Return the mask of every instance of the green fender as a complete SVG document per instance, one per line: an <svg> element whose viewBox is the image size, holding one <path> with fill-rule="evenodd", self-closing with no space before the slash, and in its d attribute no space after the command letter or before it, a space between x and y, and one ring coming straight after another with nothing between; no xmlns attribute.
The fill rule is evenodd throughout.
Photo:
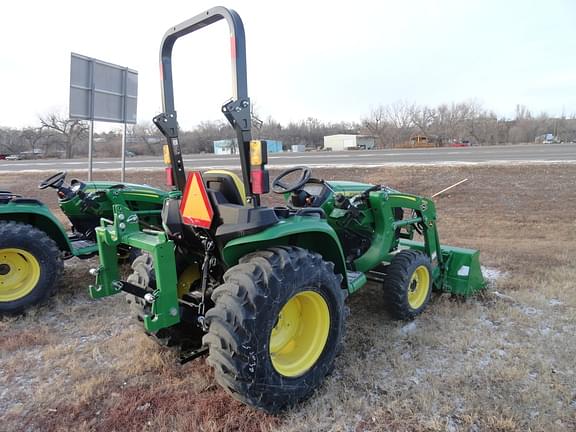
<svg viewBox="0 0 576 432"><path fill-rule="evenodd" d="M228 267L236 265L241 257L251 252L278 245L297 246L319 253L327 261L333 262L335 266L335 271L343 276L344 288L348 289L348 285L344 255L337 234L325 220L315 216L294 216L281 220L276 224L258 233L237 238L227 243L222 250L222 258Z"/></svg>
<svg viewBox="0 0 576 432"><path fill-rule="evenodd" d="M67 234L63 225L45 205L39 202L32 202L20 203L11 201L7 203L0 205L0 221L14 221L29 224L43 231L56 242L60 250L71 252L72 250Z"/></svg>

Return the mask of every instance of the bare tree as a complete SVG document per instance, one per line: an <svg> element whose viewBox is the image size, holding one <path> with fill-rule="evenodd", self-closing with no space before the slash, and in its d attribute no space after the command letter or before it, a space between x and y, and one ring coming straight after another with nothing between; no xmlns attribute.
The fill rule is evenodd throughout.
<svg viewBox="0 0 576 432"><path fill-rule="evenodd" d="M502 124L498 119L495 113L483 111L466 123L466 131L464 137L468 138L468 137L472 138L471 142L478 144L488 144L493 145L500 142L500 131Z"/></svg>
<svg viewBox="0 0 576 432"><path fill-rule="evenodd" d="M416 109L415 104L410 104L404 101L398 101L387 106L385 112L387 121L391 126L390 142L394 145L403 144L409 140L414 128L413 114Z"/></svg>
<svg viewBox="0 0 576 432"><path fill-rule="evenodd" d="M403 101L399 101L389 105L381 105L371 111L370 115L362 121L363 128L370 134L376 137L381 147L386 147L401 144L408 141L415 127L414 118L414 114L416 106Z"/></svg>
<svg viewBox="0 0 576 432"><path fill-rule="evenodd" d="M421 107L417 106L413 106L412 117L412 121L414 125L419 131L422 134L429 138L433 135L431 130L434 124L436 117L436 113L435 109L425 106Z"/></svg>
<svg viewBox="0 0 576 432"><path fill-rule="evenodd" d="M378 147L385 147L387 143L386 142L386 133L388 129L388 125L386 121L386 108L382 104L377 107L372 109L368 117L362 119L362 126L369 134L374 136L378 141Z"/></svg>
<svg viewBox="0 0 576 432"><path fill-rule="evenodd" d="M164 137L157 127L151 122L145 122L132 125L129 128L128 133L134 141L140 143L143 148L143 150L146 154L157 155L161 154L163 144L165 140Z"/></svg>
<svg viewBox="0 0 576 432"><path fill-rule="evenodd" d="M532 116L530 111L525 105L517 104L516 107L516 111L515 120L521 120L532 119Z"/></svg>
<svg viewBox="0 0 576 432"><path fill-rule="evenodd" d="M21 135L22 142L35 157L41 149L45 154L49 143L53 133L49 130L44 130L40 127L29 127L22 130Z"/></svg>
<svg viewBox="0 0 576 432"><path fill-rule="evenodd" d="M64 149L66 158L68 159L72 158L76 150L82 139L86 137L88 130L88 125L83 121L69 119L59 113L50 113L39 117L41 125L41 129L50 130L56 133L59 137L61 139L59 143Z"/></svg>
<svg viewBox="0 0 576 432"><path fill-rule="evenodd" d="M19 153L23 150L22 146L21 137L21 131L16 129L8 128L0 128L0 153L13 154Z"/></svg>
<svg viewBox="0 0 576 432"><path fill-rule="evenodd" d="M236 135L234 129L226 122L218 120L219 121L209 121L201 122L194 130L186 132L182 132L180 141L184 150L188 152L197 153L203 152L210 153L214 151L214 141L226 139L230 140L229 145L230 151L234 154L238 152L237 142L235 141Z"/></svg>
<svg viewBox="0 0 576 432"><path fill-rule="evenodd" d="M262 127L254 132L255 139L272 139L276 140L281 139L283 131L283 126L269 115L268 118L263 122Z"/></svg>

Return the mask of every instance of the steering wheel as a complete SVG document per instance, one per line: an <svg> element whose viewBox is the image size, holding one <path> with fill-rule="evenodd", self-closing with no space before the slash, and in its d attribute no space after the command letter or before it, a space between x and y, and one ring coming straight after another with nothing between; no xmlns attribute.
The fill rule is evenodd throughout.
<svg viewBox="0 0 576 432"><path fill-rule="evenodd" d="M56 174L51 176L39 184L39 189L45 189L49 187L53 187L53 188L57 189L61 187L63 183L67 173L66 171L61 171Z"/></svg>
<svg viewBox="0 0 576 432"><path fill-rule="evenodd" d="M272 184L272 191L278 194L282 194L300 189L309 179L311 175L311 170L307 167L302 166L299 166L282 171L273 181ZM296 172L300 172L299 177L295 180L289 183L284 182L283 179L291 174Z"/></svg>

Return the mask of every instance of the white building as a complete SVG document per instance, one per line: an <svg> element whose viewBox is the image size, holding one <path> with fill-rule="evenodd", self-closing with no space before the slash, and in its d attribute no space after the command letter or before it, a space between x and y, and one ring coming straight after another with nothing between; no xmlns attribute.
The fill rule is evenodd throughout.
<svg viewBox="0 0 576 432"><path fill-rule="evenodd" d="M214 154L219 155L230 155L236 153L237 149L236 139L226 139L222 140L213 141Z"/></svg>
<svg viewBox="0 0 576 432"><path fill-rule="evenodd" d="M373 149L375 145L375 138L371 136L363 135L341 134L324 136L324 149L330 149L333 151L342 151L352 149Z"/></svg>
<svg viewBox="0 0 576 432"><path fill-rule="evenodd" d="M293 152L304 152L305 150L305 145L301 144L297 144L299 145L292 145L291 150Z"/></svg>
<svg viewBox="0 0 576 432"><path fill-rule="evenodd" d="M214 154L219 155L226 155L235 154L239 152L237 144L237 139L236 138L232 139L228 139L220 140L213 141L213 148ZM268 154L273 153L278 153L283 152L283 145L282 141L274 140L266 140L266 146Z"/></svg>

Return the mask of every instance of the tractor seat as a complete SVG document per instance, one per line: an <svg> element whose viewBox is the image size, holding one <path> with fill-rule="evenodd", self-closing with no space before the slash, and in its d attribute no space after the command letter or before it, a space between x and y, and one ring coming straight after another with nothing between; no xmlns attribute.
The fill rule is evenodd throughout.
<svg viewBox="0 0 576 432"><path fill-rule="evenodd" d="M234 204L243 206L246 202L244 187L242 182L237 175L232 172L224 170L210 170L203 173L202 176L207 190L213 192L219 196L221 195L223 199L217 199L218 203L223 203L223 201L230 204Z"/></svg>
<svg viewBox="0 0 576 432"><path fill-rule="evenodd" d="M210 170L202 174L208 195L213 205L215 223L214 224L216 238L220 241L225 242L238 237L258 232L276 223L278 219L273 209L264 207L254 208L246 205L246 198L243 184L236 174L223 170Z"/></svg>
<svg viewBox="0 0 576 432"><path fill-rule="evenodd" d="M218 241L225 242L237 237L258 232L278 222L278 218L273 208L247 206L243 182L234 173L223 170L211 170L202 173L208 197L211 203L214 214L214 219L211 227ZM180 200L169 199L164 202L162 213L163 227L170 237L185 236L189 242L199 242L194 233L194 229L189 225L182 223L180 208Z"/></svg>

